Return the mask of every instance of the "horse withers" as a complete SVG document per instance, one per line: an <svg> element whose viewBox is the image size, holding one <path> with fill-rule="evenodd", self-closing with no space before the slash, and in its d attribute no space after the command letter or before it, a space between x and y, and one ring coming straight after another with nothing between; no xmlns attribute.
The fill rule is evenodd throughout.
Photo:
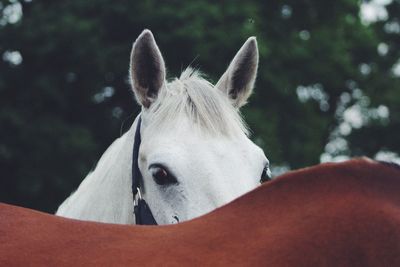
<svg viewBox="0 0 400 267"><path fill-rule="evenodd" d="M253 89L258 65L258 52L256 39L252 37L246 41L215 86L203 78L198 71L188 68L176 79L170 82L166 82L166 71L163 58L151 32L145 29L132 46L130 76L133 92L142 109L129 131L111 145L101 158L96 167L83 181L79 187L59 208L56 214L61 216L78 219L123 224L135 224L133 198L139 197L145 200L157 224L167 224L181 222L204 214L227 203L258 186L269 174L268 160L261 149L248 138L247 128L239 113L239 108L245 104ZM136 153L132 153L135 141L139 136L141 140ZM141 188L132 187L133 181L141 180Z"/></svg>

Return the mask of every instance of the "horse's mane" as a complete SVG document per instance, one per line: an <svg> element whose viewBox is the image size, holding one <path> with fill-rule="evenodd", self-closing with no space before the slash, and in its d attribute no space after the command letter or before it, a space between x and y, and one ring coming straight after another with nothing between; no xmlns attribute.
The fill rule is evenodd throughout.
<svg viewBox="0 0 400 267"><path fill-rule="evenodd" d="M155 127L158 129L165 129L165 127L171 127L171 123L178 122L184 115L196 125L198 130L208 133L214 134L231 135L239 133L244 133L248 136L248 129L241 116L238 110L234 108L227 96L208 82L200 72L189 67L182 72L181 76L168 83L161 90L157 99L150 107L148 128Z"/></svg>

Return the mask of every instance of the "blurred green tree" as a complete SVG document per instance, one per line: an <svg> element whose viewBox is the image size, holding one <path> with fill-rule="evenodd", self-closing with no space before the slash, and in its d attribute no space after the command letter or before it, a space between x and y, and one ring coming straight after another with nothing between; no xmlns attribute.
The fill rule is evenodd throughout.
<svg viewBox="0 0 400 267"><path fill-rule="evenodd" d="M247 37L254 35L258 38L260 54L259 73L255 92L243 113L253 132L253 139L264 148L276 171L305 166L342 156L366 155L373 157L382 151L400 153L399 131L400 127L399 105L400 47L400 4L398 0L388 2L387 17L375 22L364 22L360 16L360 2L355 0L323 1L318 0L232 1L146 1L74 0L67 1L31 0L0 0L0 126L0 200L52 212L77 186L111 142L129 127L139 108L133 100L127 79L130 47L133 41L144 28L152 29L165 58L170 77L176 76L190 64L207 72L211 80L216 81L223 72L234 54Z"/></svg>

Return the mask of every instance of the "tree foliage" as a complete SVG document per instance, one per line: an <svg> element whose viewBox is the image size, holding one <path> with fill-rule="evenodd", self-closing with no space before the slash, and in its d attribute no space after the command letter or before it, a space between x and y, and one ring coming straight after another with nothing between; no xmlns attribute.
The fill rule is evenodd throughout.
<svg viewBox="0 0 400 267"><path fill-rule="evenodd" d="M177 76L188 64L207 72L211 81L216 81L223 72L236 51L249 36L257 36L260 53L260 66L255 92L243 113L253 132L252 138L263 148L277 171L280 165L295 169L339 156L374 156L383 151L400 152L400 103L399 80L400 64L394 69L400 57L400 2L395 0L387 5L388 17L373 23L364 23L360 17L360 2L355 0L321 1L314 0L236 1L137 1L83 0L58 1L40 0L26 1L0 0L0 7L0 93L0 178L0 200L47 211L54 211L58 204L77 186L111 142L130 126L133 116L140 111L133 99L127 80L130 49L133 41L145 27L152 30L163 53L169 71L168 77ZM11 6L22 9L22 16L16 19L12 17Z"/></svg>

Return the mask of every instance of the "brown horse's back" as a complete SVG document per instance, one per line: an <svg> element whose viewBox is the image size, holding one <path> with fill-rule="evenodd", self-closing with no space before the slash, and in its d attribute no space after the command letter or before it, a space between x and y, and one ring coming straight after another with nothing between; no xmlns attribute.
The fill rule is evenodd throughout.
<svg viewBox="0 0 400 267"><path fill-rule="evenodd" d="M400 170L394 167L364 159L337 164L327 164L288 173L221 208L207 215L191 221L177 225L152 227L115 225L80 221L63 218L9 205L0 205L0 266L60 266L117 265L121 266L136 265L226 265L273 266L400 266Z"/></svg>

